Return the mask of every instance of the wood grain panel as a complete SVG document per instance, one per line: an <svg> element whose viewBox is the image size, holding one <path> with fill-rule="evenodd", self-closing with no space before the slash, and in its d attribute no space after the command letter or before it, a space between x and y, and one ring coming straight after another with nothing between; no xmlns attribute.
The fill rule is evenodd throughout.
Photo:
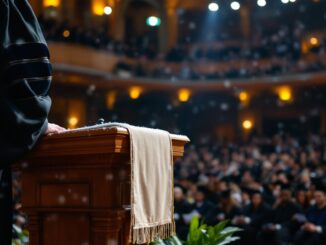
<svg viewBox="0 0 326 245"><path fill-rule="evenodd" d="M61 184L57 183L53 184L48 184L44 183L40 185L40 194L39 192L40 198L39 197L41 206L54 207L60 206L65 207L88 207L90 204L90 189L88 184Z"/></svg>

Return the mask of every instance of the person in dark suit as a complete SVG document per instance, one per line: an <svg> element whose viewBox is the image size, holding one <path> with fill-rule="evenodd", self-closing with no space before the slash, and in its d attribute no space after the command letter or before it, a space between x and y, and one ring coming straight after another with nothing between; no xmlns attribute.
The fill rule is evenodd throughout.
<svg viewBox="0 0 326 245"><path fill-rule="evenodd" d="M210 214L213 208L213 204L208 201L207 202L206 196L208 192L208 189L205 187L199 186L201 187L198 187L194 197L195 201L191 206L191 212L193 217L195 215L199 217L205 222L207 221ZM187 220L186 223L189 223L189 219L185 219Z"/></svg>
<svg viewBox="0 0 326 245"><path fill-rule="evenodd" d="M185 221L183 217L184 215L189 213L190 211L191 213L191 206L187 201L185 198L184 191L181 186L176 186L174 189L174 215L176 226L177 233L179 237L183 240L186 240L189 228L189 226Z"/></svg>
<svg viewBox="0 0 326 245"><path fill-rule="evenodd" d="M234 218L233 223L244 230L238 234L242 238L236 244L256 244L257 234L261 231L261 227L268 223L272 222L272 209L263 199L263 193L258 190L249 190L250 198L250 204L244 207L242 215Z"/></svg>
<svg viewBox="0 0 326 245"><path fill-rule="evenodd" d="M282 190L278 199L274 205L273 210L273 217L272 222L267 224L262 227L262 231L259 235L259 244L271 244L276 245L291 242L293 237L294 227L293 220L295 216L302 213L300 206L295 203L292 199L292 193L288 186L286 185L282 187Z"/></svg>
<svg viewBox="0 0 326 245"><path fill-rule="evenodd" d="M301 229L297 232L296 237L294 244L297 245L319 245L324 244L326 237L326 199L325 188L323 189L316 190L314 195L316 204L309 208L306 214L307 220L302 224Z"/></svg>
<svg viewBox="0 0 326 245"><path fill-rule="evenodd" d="M12 208L11 183L11 172L10 165L21 157L33 147L40 136L46 133L52 133L65 130L59 126L48 123L47 118L51 104L51 100L48 95L51 79L51 66L49 60L49 52L37 20L27 0L0 0L0 117L0 204L0 245L11 245Z"/></svg>
<svg viewBox="0 0 326 245"><path fill-rule="evenodd" d="M207 224L211 225L215 225L222 221L226 220L233 221L233 219L241 215L242 215L242 211L240 207L238 207L233 198L230 190L225 190L227 191L222 192L220 196L220 200L207 216Z"/></svg>

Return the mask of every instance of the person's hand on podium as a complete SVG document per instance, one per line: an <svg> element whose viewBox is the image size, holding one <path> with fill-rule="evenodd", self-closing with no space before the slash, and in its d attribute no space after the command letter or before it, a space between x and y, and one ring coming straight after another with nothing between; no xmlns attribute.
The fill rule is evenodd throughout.
<svg viewBox="0 0 326 245"><path fill-rule="evenodd" d="M45 135L47 135L55 133L59 133L65 131L66 129L58 125L52 123L48 123L48 127L45 133Z"/></svg>

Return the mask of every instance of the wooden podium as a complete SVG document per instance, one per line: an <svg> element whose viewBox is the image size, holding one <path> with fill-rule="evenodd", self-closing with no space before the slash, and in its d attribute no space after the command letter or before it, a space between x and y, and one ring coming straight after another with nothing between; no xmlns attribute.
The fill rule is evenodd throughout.
<svg viewBox="0 0 326 245"><path fill-rule="evenodd" d="M130 169L129 136L126 129L118 127L108 127L104 126L100 128L67 131L66 133L43 137L34 149L19 166L22 172L22 199L23 211L27 213L29 221L30 245L113 245L128 244L130 219ZM174 159L183 156L184 146L190 140L184 136L172 135Z"/></svg>

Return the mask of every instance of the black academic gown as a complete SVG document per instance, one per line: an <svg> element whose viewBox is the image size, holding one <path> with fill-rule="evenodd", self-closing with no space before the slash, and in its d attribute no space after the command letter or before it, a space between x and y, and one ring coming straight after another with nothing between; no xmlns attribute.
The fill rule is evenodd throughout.
<svg viewBox="0 0 326 245"><path fill-rule="evenodd" d="M49 54L47 46L36 18L27 0L0 0L0 245L11 245L11 240L12 205L11 196L11 179L10 164L17 160L33 147L37 140L47 130L47 118L51 103L48 91L51 80L51 66L49 60Z"/></svg>

